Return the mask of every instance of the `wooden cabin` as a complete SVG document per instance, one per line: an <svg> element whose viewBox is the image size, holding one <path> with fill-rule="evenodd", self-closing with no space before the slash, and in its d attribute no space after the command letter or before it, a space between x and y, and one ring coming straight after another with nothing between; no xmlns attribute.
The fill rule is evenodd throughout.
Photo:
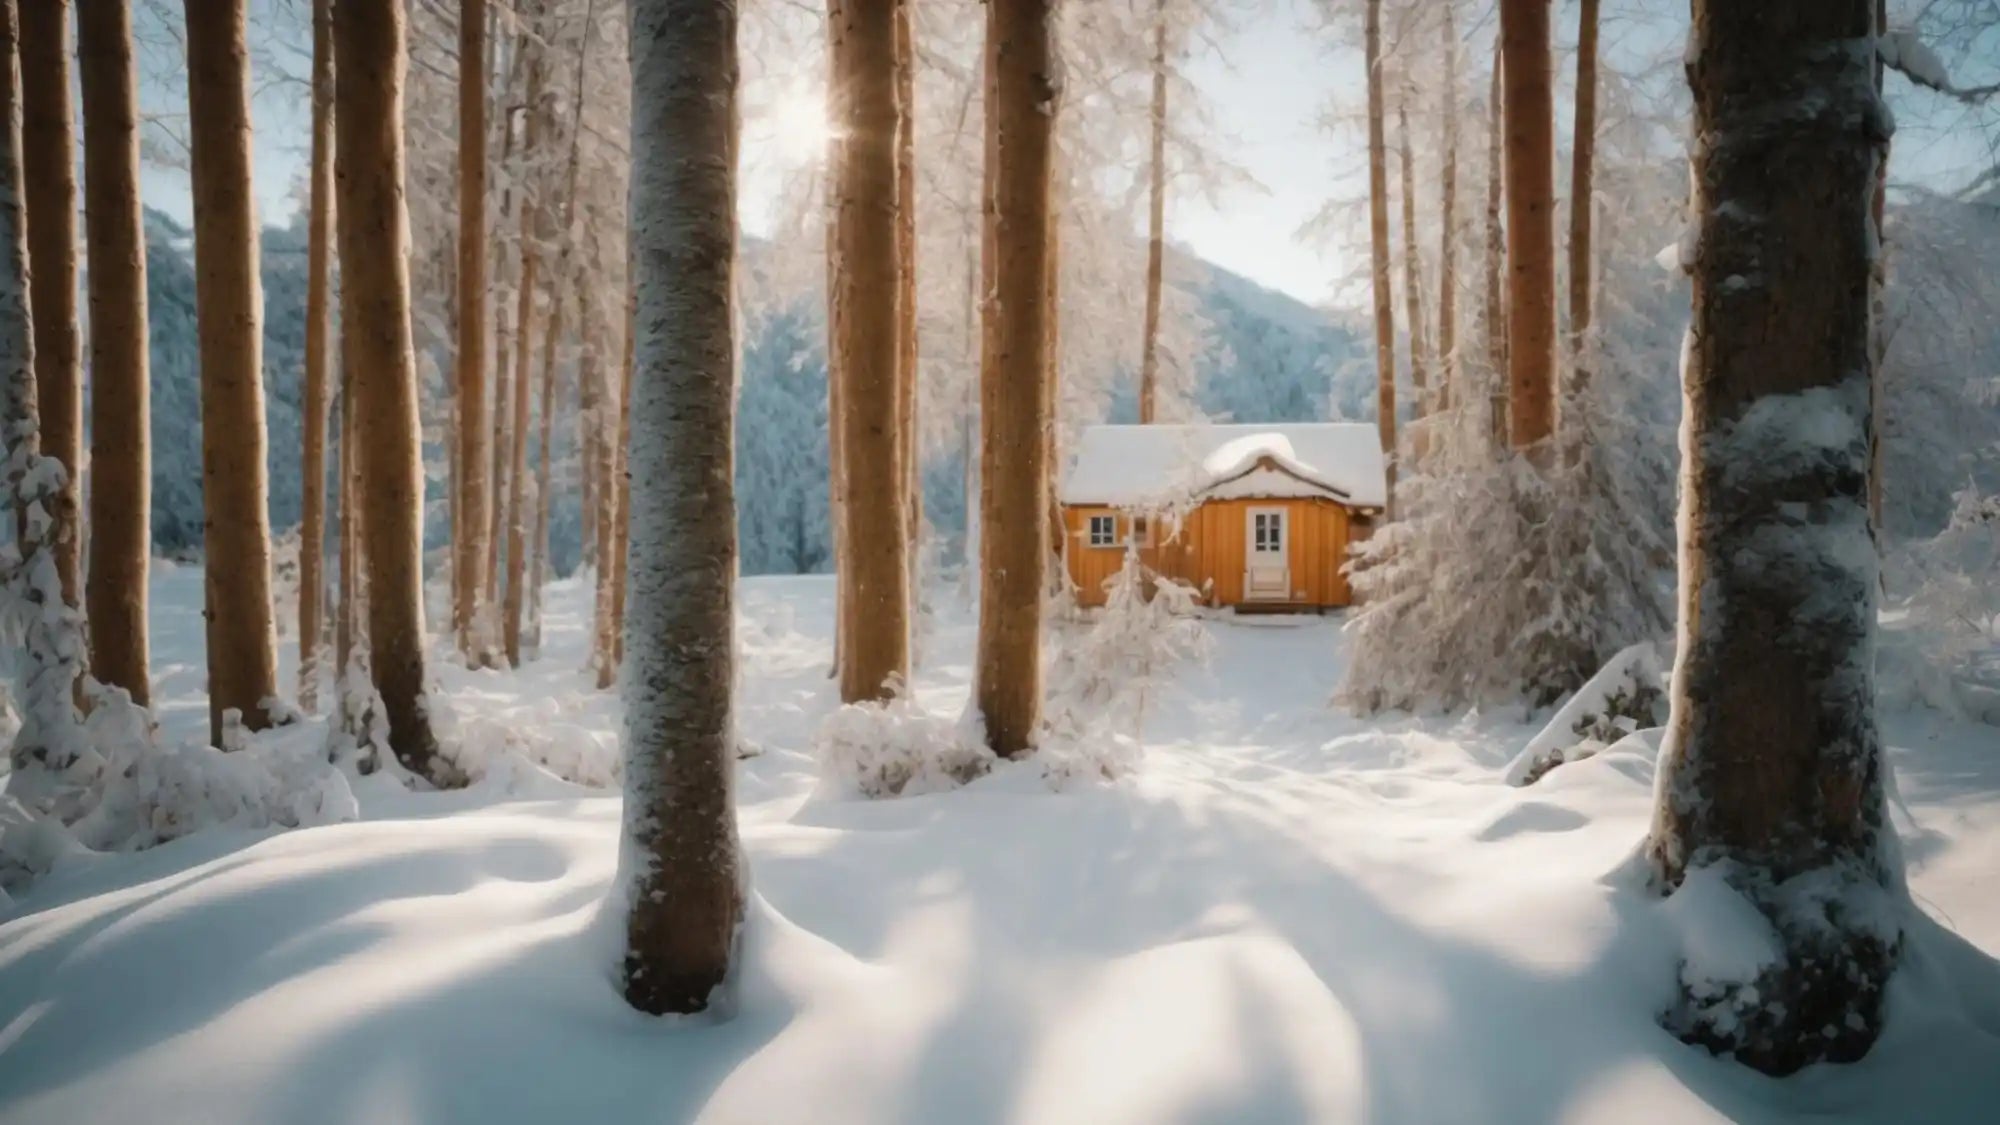
<svg viewBox="0 0 2000 1125"><path fill-rule="evenodd" d="M1064 558L1080 605L1104 604L1106 582L1119 572L1129 543L1135 546L1148 572L1185 582L1201 593L1205 605L1245 612L1316 612L1351 604L1352 594L1342 570L1351 544L1366 538L1384 510L1387 490L1385 465L1374 424L1313 423L1092 426L1083 433L1058 495L1065 533Z"/></svg>

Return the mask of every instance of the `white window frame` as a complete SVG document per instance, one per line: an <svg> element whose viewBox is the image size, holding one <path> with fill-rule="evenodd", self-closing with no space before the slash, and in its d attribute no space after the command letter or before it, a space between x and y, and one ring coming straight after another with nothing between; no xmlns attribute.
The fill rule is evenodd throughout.
<svg viewBox="0 0 2000 1125"><path fill-rule="evenodd" d="M1089 515L1087 519L1085 531L1086 545L1094 549L1107 549L1119 546L1116 515ZM1100 537L1100 527L1105 529Z"/></svg>
<svg viewBox="0 0 2000 1125"><path fill-rule="evenodd" d="M1251 556L1266 555L1284 559L1289 557L1289 514L1286 509L1277 507L1258 507L1249 510L1247 531L1249 538L1247 554ZM1260 517L1271 517L1264 525L1272 530L1274 542L1269 550L1260 550L1257 540L1257 530Z"/></svg>

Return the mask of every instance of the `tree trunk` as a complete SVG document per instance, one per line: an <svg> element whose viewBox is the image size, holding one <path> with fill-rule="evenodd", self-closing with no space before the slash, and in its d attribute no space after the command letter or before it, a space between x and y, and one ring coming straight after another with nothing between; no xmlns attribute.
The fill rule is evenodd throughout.
<svg viewBox="0 0 2000 1125"><path fill-rule="evenodd" d="M510 448L506 510L506 576L502 607L502 643L508 667L520 668L522 660L522 634L525 605L527 519L527 432L531 420L526 369L517 370L511 402ZM543 355L544 382L550 378L547 372L555 363L555 352L561 330L560 301L556 299L552 285L544 330ZM518 341L519 354L525 358L531 351L532 298L522 302L521 332Z"/></svg>
<svg viewBox="0 0 2000 1125"><path fill-rule="evenodd" d="M1384 105L1380 35L1380 0L1367 0L1365 31L1365 56L1368 111L1369 208L1378 405L1378 430L1385 461L1389 511L1393 513L1396 472L1397 422L1396 413L1393 299L1389 238Z"/></svg>
<svg viewBox="0 0 2000 1125"><path fill-rule="evenodd" d="M490 496L497 497L506 494L509 444L508 435L515 386L528 366L530 350L526 347L528 324L516 323L510 347L496 349L508 352L508 362L495 365L493 384L490 454L483 469L488 475ZM483 577L482 606L495 608L500 600L500 582L504 564L504 504L494 503L488 507L486 526L483 531L485 554L482 572ZM532 293L534 254L532 248L523 245L519 283L521 293ZM489 633L483 640L490 645L493 639ZM498 654L489 654L485 659L496 659Z"/></svg>
<svg viewBox="0 0 2000 1125"><path fill-rule="evenodd" d="M1888 258L1885 222L1889 153L1885 150L1877 165L1871 202L1871 216L1879 248L1871 267L1871 300L1872 331L1870 354L1870 414L1877 419L1872 433L1869 457L1868 501L1871 524L1880 536L1883 524L1884 470L1881 435L1881 371L1886 345L1882 322L1885 316L1886 269ZM1886 35L1888 28L1887 0L1876 0L1876 29L1878 36ZM1878 51L1873 66L1874 90L1881 95L1884 73L1883 62Z"/></svg>
<svg viewBox="0 0 2000 1125"><path fill-rule="evenodd" d="M340 387L337 404L339 433L336 469L335 503L338 579L337 597L338 601L334 633L336 718L345 721L345 715L339 712L342 695L341 684L352 662L358 630L358 529L355 508L354 481L358 474L357 457L358 449L353 437L351 368L344 360L346 337L344 331L341 335L342 361L338 372Z"/></svg>
<svg viewBox="0 0 2000 1125"><path fill-rule="evenodd" d="M1681 645L1648 854L1664 889L1701 875L1724 882L1769 920L1779 955L1747 979L1708 982L1663 1016L1672 1030L1768 1073L1786 1074L1814 1061L1855 1061L1867 1052L1881 1026L1884 989L1900 944L1903 880L1887 814L1871 671L1878 564L1867 515L1870 192L1891 124L1870 83L1874 0L1695 0L1688 68L1695 106L1694 213L1701 217L1685 388L1681 539Z"/></svg>
<svg viewBox="0 0 2000 1125"><path fill-rule="evenodd" d="M539 404L536 489L536 508L531 579L529 583L531 651L538 659L542 632L541 598L548 575L549 532L551 511L553 414L555 406L555 364L544 363ZM553 295L551 319L560 319L560 294Z"/></svg>
<svg viewBox="0 0 2000 1125"><path fill-rule="evenodd" d="M0 443L5 443L5 492L14 510L16 565L10 596L49 608L23 615L21 635L11 641L17 647L20 727L9 747L13 777L44 769L58 777L90 750L75 707L75 689L81 674L82 626L73 605L64 602L49 538L62 525L28 518L33 508L59 509L63 491L38 443L39 412L23 166L22 79L17 65L18 27L15 0L0 0ZM14 784L11 795L25 796L25 786Z"/></svg>
<svg viewBox="0 0 2000 1125"><path fill-rule="evenodd" d="M93 0L78 8L78 54L83 112L91 367L91 467L89 566L86 591L93 673L103 683L124 689L142 707L150 704L148 621L151 474L146 269L138 179L139 157L138 121L129 0Z"/></svg>
<svg viewBox="0 0 2000 1125"><path fill-rule="evenodd" d="M961 473L962 503L965 516L965 533L961 548L964 569L969 575L980 556L978 533L980 506L978 468L980 454L978 406L978 387L973 386L961 414ZM964 216L964 246L966 257L964 265L963 308L965 332L963 361L968 371L978 371L981 360L980 312L982 259L991 259L984 251L981 233L985 225L979 208L973 205Z"/></svg>
<svg viewBox="0 0 2000 1125"><path fill-rule="evenodd" d="M1501 37L1496 34L1488 106L1489 112L1484 319L1488 337L1488 359L1492 384L1489 394L1489 430L1494 450L1504 450L1509 444L1508 394L1504 382L1508 368L1508 324L1503 281L1507 251L1503 219L1504 85L1504 52Z"/></svg>
<svg viewBox="0 0 2000 1125"><path fill-rule="evenodd" d="M898 111L896 163L897 191L898 310L899 454L904 473L906 590L911 605L905 619L913 629L920 597L920 574L923 509L920 419L917 280L917 174L914 148L916 119L913 8L916 0L896 0L895 11L896 87Z"/></svg>
<svg viewBox="0 0 2000 1125"><path fill-rule="evenodd" d="M205 558L227 564L205 567L211 740L222 744L225 711L236 710L249 730L269 725L263 702L277 696L266 471L266 436L261 364L261 299L252 172L245 0L188 0L187 18L205 33L186 37L201 387Z"/></svg>
<svg viewBox="0 0 2000 1125"><path fill-rule="evenodd" d="M1434 406L1439 413L1450 412L1457 378L1456 301L1457 271L1456 207L1459 122L1458 42L1454 14L1455 0L1444 4L1443 43L1445 72L1441 120L1444 143L1440 198L1440 271L1438 293L1438 345L1439 375Z"/></svg>
<svg viewBox="0 0 2000 1125"><path fill-rule="evenodd" d="M367 574L369 647L374 678L388 720L390 747L405 767L442 785L455 780L455 772L439 755L424 703L426 684L422 570L423 475L417 381L410 331L403 155L402 90L406 46L402 4L395 0L339 0L335 17L337 162L341 194L337 221L343 269L342 308L354 365L353 419L368 438L357 493L362 506L362 555Z"/></svg>
<svg viewBox="0 0 2000 1125"><path fill-rule="evenodd" d="M1404 285L1414 416L1420 419L1430 412L1428 377L1430 361L1426 328L1421 299L1423 287L1419 257L1416 215L1416 177L1405 97L1400 98L1397 110L1401 175Z"/></svg>
<svg viewBox="0 0 2000 1125"><path fill-rule="evenodd" d="M61 498L52 508L57 523L50 532L65 604L80 607L81 494L83 386L77 301L75 138L70 99L69 0L33 0L21 7L19 19L23 157L36 373L42 455L60 462L65 472Z"/></svg>
<svg viewBox="0 0 2000 1125"><path fill-rule="evenodd" d="M631 402L635 349L630 302L625 328L625 355L622 371L617 451L616 500L612 525L614 575L612 584L610 611L607 618L609 669L614 680L624 658L624 620L627 598L627 573L629 538L630 485L629 459ZM609 688L612 683L604 681L601 673L602 686Z"/></svg>
<svg viewBox="0 0 2000 1125"><path fill-rule="evenodd" d="M1554 429L1554 388L1556 328L1554 213L1553 86L1550 47L1550 0L1500 0L1501 32L1504 72L1505 167L1508 244L1508 372L1512 447L1542 458Z"/></svg>
<svg viewBox="0 0 2000 1125"><path fill-rule="evenodd" d="M599 564L593 516L597 508L597 494L602 483L598 479L598 419L600 384L599 365L601 358L597 353L597 342L586 335L580 357L577 378L578 403L575 415L578 430L576 445L581 479L579 517L581 566L593 572ZM579 309L579 323L583 325L586 310Z"/></svg>
<svg viewBox="0 0 2000 1125"><path fill-rule="evenodd" d="M846 560L851 571L848 644L841 656L841 697L846 702L883 699L906 686L909 670L908 538L905 530L907 481L902 464L900 343L901 305L897 243L897 145L898 123L894 8L891 4L850 3L839 7L836 54L846 110L835 237L839 263L831 283L840 290L840 335L835 341L841 402L842 450L847 487L844 509Z"/></svg>
<svg viewBox="0 0 2000 1125"><path fill-rule="evenodd" d="M1045 259L1044 290L1046 305L1045 343L1047 376L1043 382L1044 404L1044 463L1043 508L1047 531L1043 576L1045 599L1062 597L1069 577L1064 558L1064 521L1057 501L1057 474L1061 459L1060 430L1062 391L1062 354L1060 292L1061 217L1063 210L1063 167L1059 135L1052 141L1050 161L1052 168L1048 228L1048 246Z"/></svg>
<svg viewBox="0 0 2000 1125"><path fill-rule="evenodd" d="M1576 67L1576 84L1570 205L1568 303L1573 391L1581 393L1589 383L1585 349L1592 316L1592 242L1594 153L1597 113L1599 0L1581 0Z"/></svg>
<svg viewBox="0 0 2000 1125"><path fill-rule="evenodd" d="M612 662L610 620L616 574L615 522L617 507L617 478L619 462L616 440L620 393L608 376L593 371L590 376L598 381L599 406L594 424L597 486L594 509L583 515L590 521L585 533L595 541L598 564L595 572L591 661L600 690L614 686L617 672ZM600 322L589 329L601 338L604 330Z"/></svg>
<svg viewBox="0 0 2000 1125"><path fill-rule="evenodd" d="M1140 424L1152 424L1156 419L1158 387L1158 337L1161 314L1164 256L1165 150L1168 86L1167 47L1167 0L1156 0L1152 70L1152 93L1150 125L1149 234L1138 411Z"/></svg>
<svg viewBox="0 0 2000 1125"><path fill-rule="evenodd" d="M989 745L1000 755L1014 758L1031 750L1040 720L1041 571L1048 549L1045 521L1049 362L1049 266L1053 141L1060 95L1049 0L991 0L986 31L993 86L987 116L992 164L988 244L993 256L993 280L983 314L986 327L981 367L982 460L981 601L977 643L976 699Z"/></svg>
<svg viewBox="0 0 2000 1125"><path fill-rule="evenodd" d="M737 129L735 5L731 0L634 0L632 36L634 176L631 197L640 337L637 359L635 469L644 486L634 494L632 601L632 675L627 679L625 900L628 910L623 986L628 1003L650 1013L699 1011L727 976L744 910L746 871L740 857L734 811L734 583L737 560L731 464L736 352L733 301Z"/></svg>
<svg viewBox="0 0 2000 1125"><path fill-rule="evenodd" d="M515 368L512 381L508 484L504 523L506 530L506 579L502 612L502 643L508 666L518 668L521 664L521 642L526 570L525 485L527 430L530 418L527 385L533 340L534 304L538 257L537 226L543 239L552 234L546 192L529 193L523 184L519 230L520 278L516 301ZM522 151L530 160L539 157L539 135L547 110L543 104L541 48L524 46L523 51L533 51L528 64L528 101ZM544 327L543 350L544 381L549 382L561 333L561 303L556 289L565 278L559 268L549 285L547 322ZM574 177L572 173L571 191L565 207L573 207Z"/></svg>
<svg viewBox="0 0 2000 1125"><path fill-rule="evenodd" d="M462 531L470 532L454 543L454 563L457 573L453 622L461 652L471 655L480 595L486 584L485 532L492 500L486 475L469 469L487 463L493 427L488 417L485 362L488 324L486 312L487 68L487 0L461 0L458 25L458 192L456 382L458 460L461 467L457 517Z"/></svg>
<svg viewBox="0 0 2000 1125"><path fill-rule="evenodd" d="M302 472L304 501L302 518L299 622L301 706L310 711L316 707L323 639L325 533L326 451L329 423L329 361L330 357L334 171L333 120L332 0L313 0L313 21L308 259L308 274Z"/></svg>
<svg viewBox="0 0 2000 1125"><path fill-rule="evenodd" d="M839 251L840 211L842 204L844 137L829 129L823 166L825 223L824 292L826 307L827 435L829 459L828 519L835 585L834 642L829 678L839 677L849 647L852 569L847 554L845 503L847 493L843 413L841 340L845 339L843 291L837 280L843 268ZM844 124L848 119L844 43L847 0L826 0L825 26L828 52L827 121Z"/></svg>

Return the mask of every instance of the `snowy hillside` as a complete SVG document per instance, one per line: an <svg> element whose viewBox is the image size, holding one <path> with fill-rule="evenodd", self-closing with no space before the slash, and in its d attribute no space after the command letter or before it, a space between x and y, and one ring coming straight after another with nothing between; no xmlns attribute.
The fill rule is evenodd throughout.
<svg viewBox="0 0 2000 1125"><path fill-rule="evenodd" d="M619 800L529 765L608 783L616 754L614 697L591 691L582 672L587 592L568 581L552 589L548 657L521 673L471 673L440 662L462 740L488 751L486 778L465 792L419 796L361 783L362 821L277 835L225 830L57 871L0 923L0 1121L201 1123L654 1121L1023 1122L1986 1122L2000 1093L2000 977L1976 950L2000 954L2000 767L1991 730L1901 711L1886 720L1914 898L1963 937L1919 922L1891 989L1887 1032L1864 1062L1774 1081L1676 1042L1653 1018L1672 995L1680 952L1712 966L1757 956L1759 933L1697 886L1664 902L1640 891L1627 865L1651 812L1652 746L1645 735L1520 790L1501 783L1502 768L1536 731L1517 715L1359 720L1326 705L1347 657L1338 620L1211 621L1212 661L1186 673L1149 713L1144 764L1125 781L1051 794L1031 761L949 794L865 803L826 790L807 748L829 698L830 583L802 577L745 582L739 630L743 736L763 753L740 762L738 795L755 888L733 1020L668 1024L633 1014L610 979L617 944L597 913L615 863ZM940 589L916 691L927 709L953 715L965 701L972 630L958 597ZM200 572L179 567L155 578L160 660L171 667L199 650ZM201 729L200 679L192 669L160 676L169 731Z"/></svg>

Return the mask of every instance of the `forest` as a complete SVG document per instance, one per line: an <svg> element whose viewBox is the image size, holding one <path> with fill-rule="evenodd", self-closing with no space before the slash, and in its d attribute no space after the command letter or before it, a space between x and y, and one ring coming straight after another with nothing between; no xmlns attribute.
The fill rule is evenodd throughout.
<svg viewBox="0 0 2000 1125"><path fill-rule="evenodd" d="M0 0L0 785L0 1122L723 1121L907 1122L1988 1121L2000 1091L2000 187L2000 3L1943 0Z"/></svg>

